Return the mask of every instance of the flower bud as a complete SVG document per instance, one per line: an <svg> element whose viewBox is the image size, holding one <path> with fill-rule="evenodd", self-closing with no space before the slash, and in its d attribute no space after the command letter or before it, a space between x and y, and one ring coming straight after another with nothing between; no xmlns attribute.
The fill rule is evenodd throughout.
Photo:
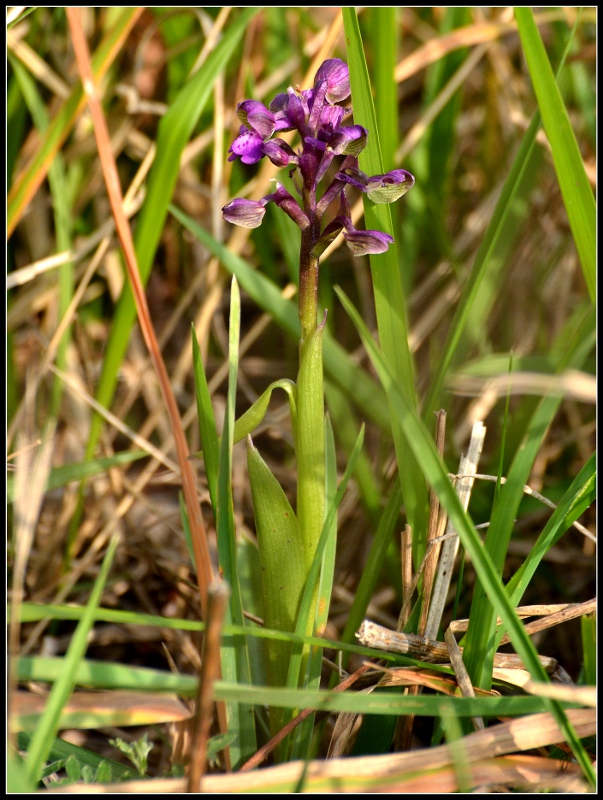
<svg viewBox="0 0 603 800"><path fill-rule="evenodd" d="M230 223L247 228L255 228L260 226L266 211L263 203L242 198L236 198L222 208L222 212L223 218Z"/></svg>
<svg viewBox="0 0 603 800"><path fill-rule="evenodd" d="M280 167L287 167L290 163L299 164L299 158L293 149L282 139L276 138L264 143L263 148L264 153L275 166Z"/></svg>
<svg viewBox="0 0 603 800"><path fill-rule="evenodd" d="M363 150L366 145L368 131L363 127L359 125L343 127L338 128L329 138L327 144L327 148L335 153L335 155L357 155Z"/></svg>
<svg viewBox="0 0 603 800"><path fill-rule="evenodd" d="M254 130L263 140L268 140L274 131L275 125L275 115L259 101L247 100L238 104L237 109L237 114L239 118L247 128Z"/></svg>
<svg viewBox="0 0 603 800"><path fill-rule="evenodd" d="M314 83L315 87L324 81L327 82L326 100L332 104L345 100L351 94L348 65L338 58L325 60L319 68L316 74Z"/></svg>
<svg viewBox="0 0 603 800"><path fill-rule="evenodd" d="M412 188L415 182L414 176L406 170L402 169L397 169L382 175L374 176L369 178L365 189L370 200L377 204L391 203L397 200Z"/></svg>
<svg viewBox="0 0 603 800"><path fill-rule="evenodd" d="M394 240L391 235L378 231L367 230L363 231L355 230L350 231L345 231L343 234L347 244L354 256L377 254L385 252Z"/></svg>

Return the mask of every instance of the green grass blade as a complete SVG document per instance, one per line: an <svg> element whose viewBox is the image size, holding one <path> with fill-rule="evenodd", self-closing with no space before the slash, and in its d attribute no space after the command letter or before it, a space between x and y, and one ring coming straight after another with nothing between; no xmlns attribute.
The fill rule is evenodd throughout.
<svg viewBox="0 0 603 800"><path fill-rule="evenodd" d="M511 602L518 606L531 579L546 553L572 524L596 499L596 453L594 453L580 471L563 497L534 544L529 554L524 562L506 586ZM503 632L499 631L497 635L498 640L502 637Z"/></svg>
<svg viewBox="0 0 603 800"><path fill-rule="evenodd" d="M528 189L534 162L538 157L538 152L535 148L536 135L541 123L541 116L537 111L532 119L510 168L495 209L474 260L470 275L463 289L455 311L444 353L440 358L438 368L432 378L423 409L423 418L427 420L441 404L440 396L445 379L454 359L458 358L462 337L467 327L480 332L494 296L502 263L508 256L509 243L513 240L525 218L520 201L523 193ZM567 48L557 75L557 80L567 54ZM488 299L479 293L485 292Z"/></svg>
<svg viewBox="0 0 603 800"><path fill-rule="evenodd" d="M252 17L257 13L258 9L250 7L243 10L238 18L224 34L221 40L198 71L187 82L180 91L159 125L156 155L149 176L146 197L138 219L135 236L135 248L141 279L144 285L148 278L167 215L168 208L180 168L180 157L209 98L216 79L231 58ZM131 288L127 283L114 315L113 325L104 356L103 369L99 382L96 398L106 408L110 405L116 385L117 377L130 336L130 331L136 314ZM96 445L102 422L98 415L94 415L90 433L87 453L91 455Z"/></svg>
<svg viewBox="0 0 603 800"><path fill-rule="evenodd" d="M61 712L68 700L75 686L77 669L86 651L89 633L94 623L95 615L104 589L119 540L119 535L114 535L110 541L86 608L74 633L63 663L63 669L51 691L45 708L31 742L26 763L27 773L30 780L37 780L50 751L56 734Z"/></svg>
<svg viewBox="0 0 603 800"><path fill-rule="evenodd" d="M395 241L385 253L370 258L379 336L383 353L412 405L416 407L413 360L408 343L409 337L406 308L399 263L398 249ZM369 175L383 174L383 168L377 123L357 16L354 7L343 7L343 13L355 124L362 125L369 130L367 145L359 158L360 168ZM427 507L427 490L396 416L391 413L393 438L408 521L415 532L417 542L421 542L426 535ZM395 238L389 204L376 205L363 196L367 229L374 229L387 233Z"/></svg>
<svg viewBox="0 0 603 800"><path fill-rule="evenodd" d="M232 490L232 452L237 380L240 325L240 295L236 278L232 278L231 287L231 300L229 334L229 375L227 401L219 460L217 494L217 514L216 525L220 568L224 579L232 590L225 622L244 626L241 589L238 578L236 543ZM231 705L227 707L228 727L238 733L238 738L231 746L231 756L234 768L251 756L256 748L254 717L250 710L238 705ZM246 641L244 637L224 635L221 649L223 677L250 684L250 667Z"/></svg>
<svg viewBox="0 0 603 800"><path fill-rule="evenodd" d="M205 371L195 329L192 325L192 339L193 369L200 439L204 456L206 474L214 516L217 517L217 487L219 456L219 445L214 414Z"/></svg>
<svg viewBox="0 0 603 800"><path fill-rule="evenodd" d="M523 496L523 487L528 481L530 472L548 429L561 403L561 397L545 397L538 405L529 422L520 446L516 452L507 475L507 479L496 498L484 544L499 575L501 575L517 511ZM473 595L464 659L473 684L482 688L489 688L491 682L495 619L498 607L491 603L483 586L478 582ZM569 366L579 368L592 349L592 314L578 321L572 334L563 336L564 350L559 361L557 369L561 371Z"/></svg>
<svg viewBox="0 0 603 800"><path fill-rule="evenodd" d="M530 72L543 123L551 148L552 155L568 218L591 300L595 303L596 277L596 208L594 196L590 186L578 145L561 95L531 9L527 7L515 7L515 15L524 52Z"/></svg>
<svg viewBox="0 0 603 800"><path fill-rule="evenodd" d="M48 169L48 180L52 198L56 236L56 248L59 252L71 250L72 245L72 216L66 182L64 159L61 154L57 154ZM48 115L35 83L19 61L9 57L13 71L20 85L21 91L41 139L45 137L49 124ZM72 298L73 290L73 263L68 261L59 268L59 281L58 315L61 320ZM60 369L65 370L67 348L71 335L71 328L67 328L58 345L56 353L56 364ZM62 391L62 382L55 376L53 381L52 400L50 412L52 416L58 416Z"/></svg>
<svg viewBox="0 0 603 800"><path fill-rule="evenodd" d="M583 650L584 678L584 684L594 686L597 684L597 636L596 613L581 616L581 627Z"/></svg>
<svg viewBox="0 0 603 800"><path fill-rule="evenodd" d="M434 489L459 534L463 546L470 555L480 582L491 604L497 611L506 626L514 648L535 680L546 681L547 677L533 644L527 635L511 603L490 555L484 547L470 519L462 507L429 433L402 391L398 388L389 368L364 323L349 300L342 292L337 293L358 331L383 384L390 395L411 446L428 482ZM581 744L558 703L551 701L548 707L557 721L589 781L595 781L592 766Z"/></svg>
<svg viewBox="0 0 603 800"><path fill-rule="evenodd" d="M49 475L45 491L50 491L64 486L72 482L84 480L89 477L101 474L114 467L119 467L149 456L148 452L143 450L120 452L113 456L85 461L54 468ZM7 502L12 503L14 499L14 475L8 474L7 479Z"/></svg>
<svg viewBox="0 0 603 800"><path fill-rule="evenodd" d="M398 100L397 85L394 78L394 71L397 61L399 33L398 7L370 7L370 37L371 49L374 56L373 83L375 90L375 107L377 127L383 160L384 171L392 170L395 166L395 155L399 143Z"/></svg>
<svg viewBox="0 0 603 800"><path fill-rule="evenodd" d="M319 710L367 714L378 714L387 716L392 714L426 716L431 717L455 714L460 717L479 716L491 717L500 716L520 716L548 711L547 699L533 696L489 697L472 698L437 695L405 695L402 690L396 694L373 693L369 694L347 691L335 693L306 689L277 689L236 685L229 685L225 682L215 682L215 699L231 700L236 698L244 702L271 703L288 708L313 708Z"/></svg>

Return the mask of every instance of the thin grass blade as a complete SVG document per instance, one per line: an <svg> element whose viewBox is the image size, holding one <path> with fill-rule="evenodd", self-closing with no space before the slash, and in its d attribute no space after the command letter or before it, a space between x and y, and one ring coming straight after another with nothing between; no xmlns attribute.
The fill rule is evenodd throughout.
<svg viewBox="0 0 603 800"><path fill-rule="evenodd" d="M347 297L338 289L339 297L356 327L384 386L390 395L411 446L428 482L434 489L458 532L465 550L469 553L479 579L490 602L497 610L507 628L512 643L534 680L546 681L547 677L533 645L509 600L508 595L497 573L490 555L483 545L470 519L462 507L432 440L416 412L408 403L405 394L399 390L387 364L377 347L364 323ZM594 782L594 773L584 748L569 724L560 704L549 700L548 709L553 713L589 781Z"/></svg>
<svg viewBox="0 0 603 800"><path fill-rule="evenodd" d="M63 663L63 669L50 694L43 714L34 734L28 753L26 765L28 778L34 781L38 780L43 764L47 758L55 738L62 709L69 699L76 682L76 673L86 651L89 633L94 623L95 617L119 541L119 535L115 534L110 541L84 613L74 633Z"/></svg>
<svg viewBox="0 0 603 800"><path fill-rule="evenodd" d="M217 516L216 523L220 569L231 591L231 596L225 620L226 624L245 625L242 604L242 596L238 576L236 541L232 492L232 455L236 394L240 324L240 295L236 278L232 278L231 287L231 303L229 333L229 376L227 402L219 461L217 491ZM257 748L254 717L248 708L231 704L227 706L228 729L238 733L238 738L231 746L231 756L234 768L248 759ZM247 683L251 683L249 658L246 637L230 636L225 634L222 641L221 656L224 679Z"/></svg>
<svg viewBox="0 0 603 800"><path fill-rule="evenodd" d="M524 52L528 65L544 126L549 142L567 214L591 300L595 303L596 281L596 205L576 139L561 95L531 9L527 7L515 7L515 15Z"/></svg>
<svg viewBox="0 0 603 800"><path fill-rule="evenodd" d="M395 241L384 254L370 257L379 336L384 355L414 408L417 402L414 384L414 368L410 349L405 297L403 291L398 250ZM343 7L343 13L355 122L370 130L367 145L359 158L360 168L369 175L384 173L375 112L357 16L354 7ZM409 523L417 533L417 542L425 536L427 513L427 491L422 477L397 419L390 411L394 443L407 516ZM389 205L373 203L363 196L367 228L384 232L395 238Z"/></svg>

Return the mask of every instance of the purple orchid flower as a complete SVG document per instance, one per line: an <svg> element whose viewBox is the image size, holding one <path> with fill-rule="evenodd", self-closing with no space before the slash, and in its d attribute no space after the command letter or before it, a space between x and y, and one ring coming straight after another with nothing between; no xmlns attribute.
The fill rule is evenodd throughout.
<svg viewBox="0 0 603 800"><path fill-rule="evenodd" d="M265 156L278 167L291 167L290 174L300 197L296 199L277 181L276 191L257 201L234 199L223 208L223 216L228 222L249 228L258 227L262 222L267 202L273 202L293 219L301 230L303 258L318 258L330 243L341 233L354 256L384 253L394 239L384 232L356 230L352 222L345 189L350 186L364 192L373 203L391 203L403 196L415 183L414 175L403 169L396 169L382 175L368 176L358 168L358 157L366 145L368 131L360 125L341 125L348 111L340 104L350 96L349 72L346 63L337 58L324 61L316 73L313 88L301 92L290 87L286 93L278 93L267 106L256 100L245 100L237 106L237 113L242 123L239 133L229 149L229 162L239 157L244 164L255 164ZM339 157L344 157L339 169L318 200L317 195L318 186L327 173L333 161ZM297 153L286 141L273 135L286 130L297 130L302 139ZM336 218L321 230L323 216L330 204L339 198L340 207Z"/></svg>

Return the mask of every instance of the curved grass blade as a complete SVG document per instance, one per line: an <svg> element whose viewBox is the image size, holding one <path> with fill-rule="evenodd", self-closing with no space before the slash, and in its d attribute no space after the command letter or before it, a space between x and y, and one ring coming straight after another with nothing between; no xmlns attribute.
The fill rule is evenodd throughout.
<svg viewBox="0 0 603 800"><path fill-rule="evenodd" d="M264 418L274 389L281 388L287 393L290 405L290 410L294 435L296 430L297 410L297 395L295 382L289 379L283 379L272 382L248 410L241 415L234 425L233 442L235 444L243 440L249 435L260 425ZM191 455L191 457L203 458L205 451L201 450ZM194 363L201 356L200 355L194 355Z"/></svg>
<svg viewBox="0 0 603 800"><path fill-rule="evenodd" d="M528 178L534 153L536 138L541 122L541 115L536 111L530 123L508 173L495 209L474 260L472 268L457 305L450 327L450 332L436 372L432 378L423 408L423 419L427 420L440 404L440 396L444 382L460 343L464 331L475 313L476 302L480 288L489 274L496 280L501 253L522 218L513 219L515 204L524 182ZM567 47L556 75L558 81L568 51Z"/></svg>
<svg viewBox="0 0 603 800"><path fill-rule="evenodd" d="M428 482L434 489L458 532L465 550L469 553L480 582L492 606L496 608L506 627L514 647L534 680L548 681L533 644L525 632L498 574L489 552L484 547L469 517L463 509L428 431L397 385L387 363L379 351L370 333L350 301L340 289L336 288L341 301L356 327L367 351L392 401L411 446ZM594 773L584 748L569 724L560 704L549 700L547 707L554 715L557 721L589 781L594 783Z"/></svg>
<svg viewBox="0 0 603 800"><path fill-rule="evenodd" d="M110 541L86 608L74 633L63 663L63 669L51 691L44 711L31 741L26 764L27 774L30 780L37 780L50 751L57 729L62 709L70 697L76 682L76 673L87 647L89 633L94 623L95 616L119 541L119 535L115 534Z"/></svg>
<svg viewBox="0 0 603 800"><path fill-rule="evenodd" d="M48 477L45 491L51 491L75 481L79 481L101 474L114 467L119 467L148 456L148 452L143 450L118 453L110 457L96 459L89 461L75 463L52 469ZM7 502L12 503L14 499L14 475L8 474L7 479Z"/></svg>
<svg viewBox="0 0 603 800"><path fill-rule="evenodd" d="M527 7L516 7L514 11L524 52L529 68L545 131L550 144L553 160L570 225L591 300L595 303L596 279L596 205L576 139L570 123L569 117L555 78L531 9Z"/></svg>
<svg viewBox="0 0 603 800"><path fill-rule="evenodd" d="M240 295L236 278L233 277L231 285L231 302L229 326L229 375L227 401L218 468L217 501L217 515L216 522L219 564L224 579L230 587L231 595L225 619L226 624L246 625L243 614L241 588L239 583L236 547L236 536L232 492L232 455L240 325ZM254 717L248 708L230 703L227 707L228 729L238 732L238 738L231 746L231 758L235 768L250 757L257 748ZM221 653L222 673L225 679L236 680L242 683L250 683L250 668L246 637L223 635Z"/></svg>
<svg viewBox="0 0 603 800"><path fill-rule="evenodd" d="M596 499L596 454L594 452L576 477L553 513L531 549L530 553L524 562L507 585L507 590L510 600L514 605L518 605L535 571L550 548L557 543L563 534ZM498 631L497 640L501 639L504 631Z"/></svg>

